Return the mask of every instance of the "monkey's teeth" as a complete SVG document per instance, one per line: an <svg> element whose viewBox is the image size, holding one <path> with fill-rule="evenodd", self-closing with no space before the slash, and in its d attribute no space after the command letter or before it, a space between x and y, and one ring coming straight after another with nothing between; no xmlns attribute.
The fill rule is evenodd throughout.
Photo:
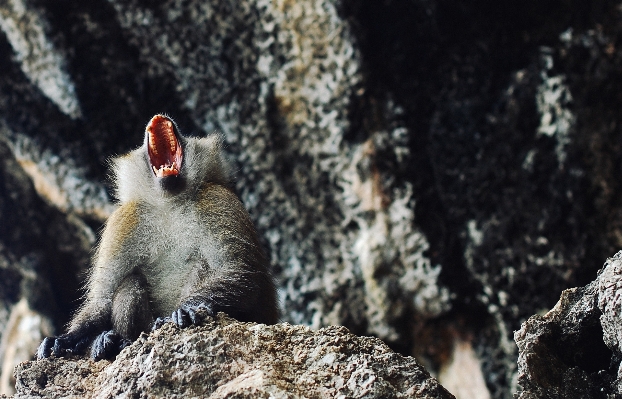
<svg viewBox="0 0 622 399"><path fill-rule="evenodd" d="M175 137L171 135L169 137L169 141L170 149L171 153L175 153L176 151L176 146Z"/></svg>
<svg viewBox="0 0 622 399"><path fill-rule="evenodd" d="M179 175L183 154L183 149L176 134L175 123L169 118L162 115L155 115L148 124L146 129L148 149L148 153L153 171L156 176L160 178L170 176L175 176Z"/></svg>
<svg viewBox="0 0 622 399"><path fill-rule="evenodd" d="M170 165L161 165L158 169L157 167L152 165L152 168L154 173L157 177L161 177L173 175L177 175L179 171L178 170L177 164L178 163L174 162Z"/></svg>
<svg viewBox="0 0 622 399"><path fill-rule="evenodd" d="M154 155L158 156L159 155L157 147L155 143L156 141L156 137L153 131L150 132L150 136L151 136L149 141L150 143L150 147Z"/></svg>
<svg viewBox="0 0 622 399"><path fill-rule="evenodd" d="M176 151L176 140L175 136L173 132L173 126L172 122L167 120L165 124L168 129L166 133L168 137L171 153L175 153Z"/></svg>

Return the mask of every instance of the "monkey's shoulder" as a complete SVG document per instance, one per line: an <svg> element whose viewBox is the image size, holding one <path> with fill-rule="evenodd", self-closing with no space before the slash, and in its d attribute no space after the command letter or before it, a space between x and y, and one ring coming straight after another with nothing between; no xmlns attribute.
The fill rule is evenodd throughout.
<svg viewBox="0 0 622 399"><path fill-rule="evenodd" d="M141 215L140 204L134 200L123 204L116 209L110 216L106 222L98 247L98 252L101 258L105 261L119 253L127 247L132 242L141 223Z"/></svg>
<svg viewBox="0 0 622 399"><path fill-rule="evenodd" d="M210 216L214 214L222 215L230 218L233 217L238 218L242 217L246 218L248 214L241 201L235 193L229 187L214 183L206 183L199 190L196 199L195 207L200 214Z"/></svg>
<svg viewBox="0 0 622 399"><path fill-rule="evenodd" d="M231 189L223 185L212 183L204 184L198 194L195 208L198 216L208 227L213 232L222 237L228 237L232 239L238 239L254 245L258 245L257 233L254 225L248 212L239 198Z"/></svg>
<svg viewBox="0 0 622 399"><path fill-rule="evenodd" d="M136 201L130 201L119 206L110 216L107 221L105 230L120 238L121 238L125 235L129 234L136 229L140 222L140 213L141 215L140 203Z"/></svg>

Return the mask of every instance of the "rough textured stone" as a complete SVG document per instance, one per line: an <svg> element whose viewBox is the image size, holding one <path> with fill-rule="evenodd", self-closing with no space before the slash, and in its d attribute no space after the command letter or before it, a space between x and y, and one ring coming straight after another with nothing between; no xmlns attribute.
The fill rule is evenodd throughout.
<svg viewBox="0 0 622 399"><path fill-rule="evenodd" d="M380 339L354 336L345 327L329 327L314 331L307 327L290 325L286 323L270 326L252 323L240 323L221 314L215 319L210 318L202 325L181 330L171 323L148 335L144 334L128 348L124 349L114 362L83 360L48 359L20 364L16 369L17 393L13 398L59 397L108 398L121 397L214 398L234 397L239 398L298 398L453 398L414 358L402 356L392 351Z"/></svg>
<svg viewBox="0 0 622 399"><path fill-rule="evenodd" d="M20 363L32 359L32 348L38 346L45 336L49 336L52 332L52 327L49 320L28 307L28 301L23 297L12 309L9 319L3 332L2 339L0 342L0 357L3 362L0 377L0 391L5 393L14 392L15 380L13 372L15 367Z"/></svg>
<svg viewBox="0 0 622 399"><path fill-rule="evenodd" d="M519 351L518 367L519 371L519 383L523 389L517 397L522 398L613 398L622 395L622 375L620 371L620 363L622 356L619 344L620 334L620 287L622 287L622 252L618 252L613 258L608 259L596 280L584 287L565 290L556 306L544 316L535 315L529 318L515 334L515 338Z"/></svg>
<svg viewBox="0 0 622 399"><path fill-rule="evenodd" d="M621 352L620 339L622 332L620 318L620 307L621 303L620 292L622 288L622 262L618 261L622 258L622 253L619 253L606 263L605 267L601 272L598 279L598 308L602 311L601 322L605 335L605 342L609 348L617 352Z"/></svg>

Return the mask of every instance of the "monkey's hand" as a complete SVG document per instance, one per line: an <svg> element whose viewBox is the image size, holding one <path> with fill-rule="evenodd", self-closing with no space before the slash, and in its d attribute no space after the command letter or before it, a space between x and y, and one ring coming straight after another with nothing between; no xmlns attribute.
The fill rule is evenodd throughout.
<svg viewBox="0 0 622 399"><path fill-rule="evenodd" d="M199 324L205 315L210 316L214 316L215 314L211 305L207 301L200 299L189 299L180 306L177 310L173 311L171 317L160 317L156 319L152 328L152 331L161 327L164 323L172 321L181 328Z"/></svg>
<svg viewBox="0 0 622 399"><path fill-rule="evenodd" d="M108 359L112 359L124 348L130 345L131 341L122 337L119 333L113 330L109 330L103 332L96 337L91 348L91 357L93 360Z"/></svg>
<svg viewBox="0 0 622 399"><path fill-rule="evenodd" d="M46 337L40 345L36 354L37 359L49 358L52 355L59 357L60 356L77 355L82 354L89 343L89 336L87 335L76 333L69 333L54 337Z"/></svg>

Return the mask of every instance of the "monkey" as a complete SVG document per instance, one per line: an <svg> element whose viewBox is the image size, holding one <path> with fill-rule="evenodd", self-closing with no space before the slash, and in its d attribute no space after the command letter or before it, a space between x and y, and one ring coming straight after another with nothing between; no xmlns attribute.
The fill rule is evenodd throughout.
<svg viewBox="0 0 622 399"><path fill-rule="evenodd" d="M213 316L220 311L241 321L275 324L278 320L276 291L269 265L250 217L239 198L232 190L231 172L222 152L222 138L216 133L202 138L184 137L171 117L158 113L147 123L143 146L112 160L112 174L116 191L117 207L106 222L97 247L85 288L84 302L71 319L66 334L44 338L35 355L39 359L55 356L85 355L89 348L92 360L112 359L143 332L171 321L181 328L200 323L202 314Z"/></svg>

